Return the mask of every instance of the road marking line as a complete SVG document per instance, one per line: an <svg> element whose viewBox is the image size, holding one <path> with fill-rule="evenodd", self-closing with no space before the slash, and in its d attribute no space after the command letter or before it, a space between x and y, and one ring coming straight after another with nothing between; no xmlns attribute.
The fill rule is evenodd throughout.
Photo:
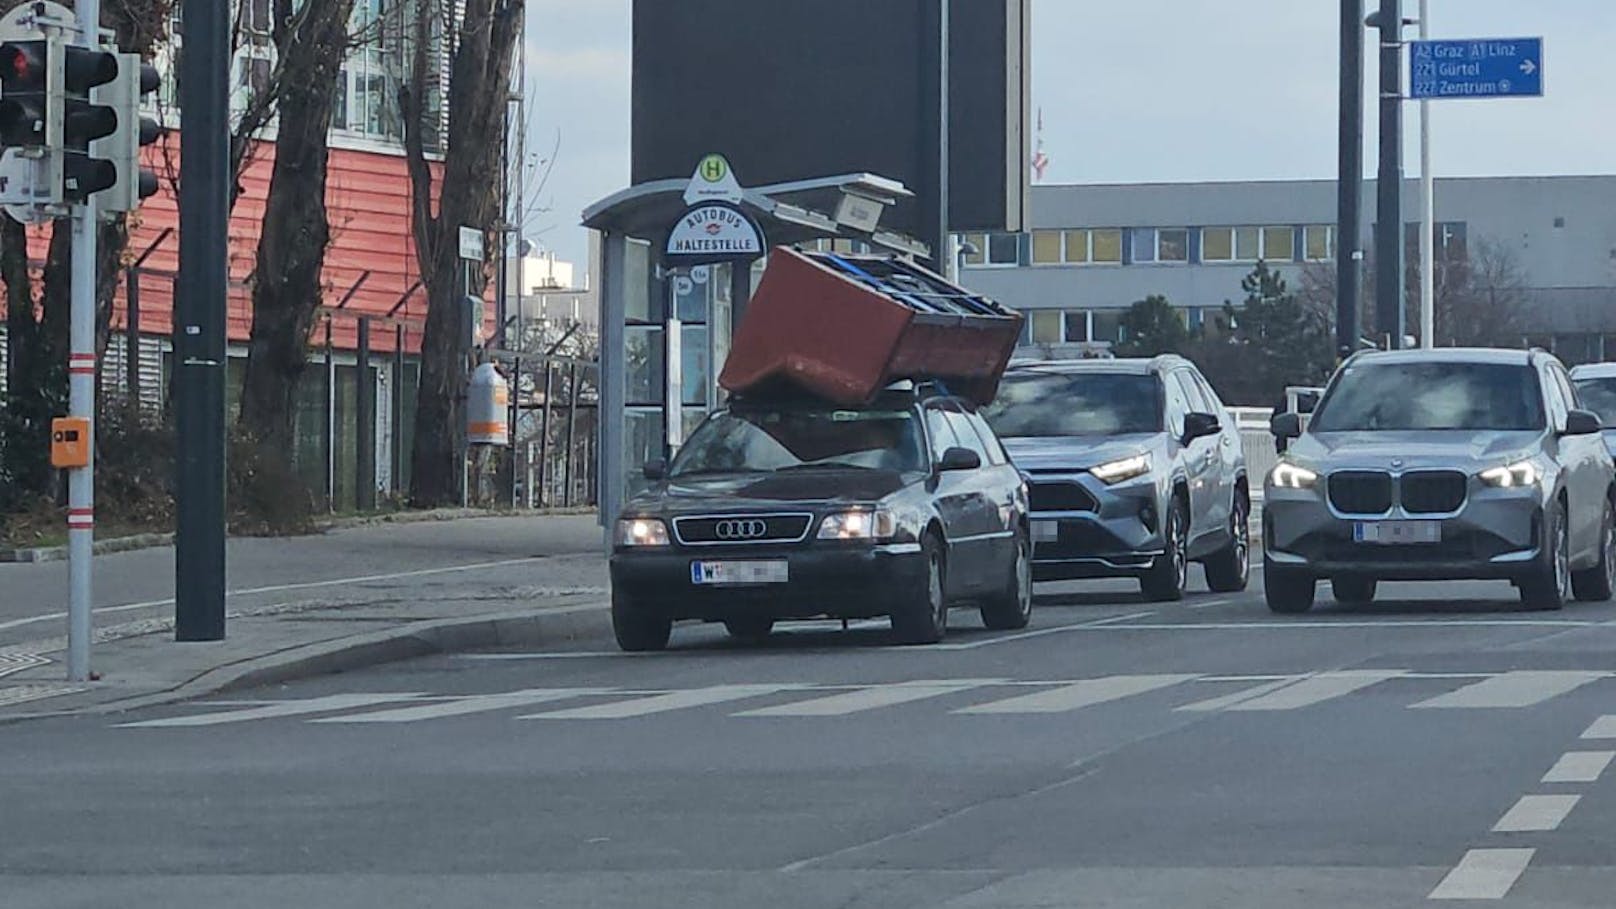
<svg viewBox="0 0 1616 909"><path fill-rule="evenodd" d="M638 717L750 698L792 689L797 686L786 684L769 684L765 685L726 685L672 692L664 694L521 716L517 719L618 719Z"/></svg>
<svg viewBox="0 0 1616 909"><path fill-rule="evenodd" d="M1212 608L1236 604L1239 600L1231 598L1222 598L1203 602L1184 603L1184 607L1190 609L1201 609Z"/></svg>
<svg viewBox="0 0 1616 909"><path fill-rule="evenodd" d="M975 680L934 680L905 682L867 688L834 695L740 712L732 715L747 717L813 717L842 716L942 696L989 685L1001 684L1004 680L994 679Z"/></svg>
<svg viewBox="0 0 1616 909"><path fill-rule="evenodd" d="M1308 676L1270 692L1232 704L1226 709L1234 711L1281 711L1302 708L1347 695L1387 680L1400 677L1404 674L1402 670L1345 670Z"/></svg>
<svg viewBox="0 0 1616 909"><path fill-rule="evenodd" d="M1525 795L1493 826L1492 831L1501 833L1522 832L1545 832L1557 829L1580 799L1581 795Z"/></svg>
<svg viewBox="0 0 1616 909"><path fill-rule="evenodd" d="M968 650L1060 633L1099 627L1106 627L1154 615L1154 610L1109 617L1081 623L1065 625L990 638L984 640L962 643L933 645L918 651L912 647L900 647L895 649L910 652L947 651Z"/></svg>
<svg viewBox="0 0 1616 909"><path fill-rule="evenodd" d="M1611 675L1604 672L1549 671L1511 671L1411 705L1410 709L1463 709L1514 708L1531 706L1564 694Z"/></svg>
<svg viewBox="0 0 1616 909"><path fill-rule="evenodd" d="M1616 739L1616 715L1607 715L1599 718L1582 734L1581 739Z"/></svg>
<svg viewBox="0 0 1616 909"><path fill-rule="evenodd" d="M1080 681L1061 687L979 704L951 711L957 714L1032 714L1064 712L1165 688L1191 680L1196 676L1181 674L1161 674L1157 675L1121 675Z"/></svg>
<svg viewBox="0 0 1616 909"><path fill-rule="evenodd" d="M1433 620L1411 621L1254 621L1250 622L1142 623L1124 625L1091 623L1083 625L1065 626L1064 630L1134 631L1233 630L1280 630L1424 628L1447 629L1458 627L1543 627L1566 628L1603 627L1611 623L1592 621L1564 620Z"/></svg>
<svg viewBox="0 0 1616 909"><path fill-rule="evenodd" d="M587 688L563 688L559 689L531 689L471 696L443 702L372 712L316 719L308 722L324 724L384 723L401 723L437 719L521 707L593 694L613 693L611 689Z"/></svg>
<svg viewBox="0 0 1616 909"><path fill-rule="evenodd" d="M1202 712L1221 711L1240 703L1268 694L1288 686L1302 678L1302 676L1285 676L1234 693L1197 702L1175 708L1176 711Z"/></svg>
<svg viewBox="0 0 1616 909"><path fill-rule="evenodd" d="M1542 783L1596 783L1604 771L1616 756L1616 751L1575 751L1564 754L1542 779Z"/></svg>
<svg viewBox="0 0 1616 909"><path fill-rule="evenodd" d="M1521 848L1517 849L1473 849L1468 851L1460 861L1427 897L1433 900L1496 900L1505 897L1530 864L1536 849Z"/></svg>
<svg viewBox="0 0 1616 909"><path fill-rule="evenodd" d="M340 694L303 700L287 701L261 707L227 711L219 711L123 724L114 728L198 727L337 711L381 704L412 700L422 697L421 693L376 693L372 694Z"/></svg>

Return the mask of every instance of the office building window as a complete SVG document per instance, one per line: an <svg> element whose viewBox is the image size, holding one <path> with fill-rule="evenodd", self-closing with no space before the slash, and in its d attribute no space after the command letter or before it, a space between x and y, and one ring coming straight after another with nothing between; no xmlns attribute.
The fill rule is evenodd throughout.
<svg viewBox="0 0 1616 909"><path fill-rule="evenodd" d="M1069 343L1083 343L1089 341L1088 318L1088 313L1081 311L1068 311L1065 315L1065 323L1064 340Z"/></svg>
<svg viewBox="0 0 1616 909"><path fill-rule="evenodd" d="M969 233L961 236L961 241L964 252L962 258L963 264L967 266L980 266L985 264L988 245L986 233Z"/></svg>
<svg viewBox="0 0 1616 909"><path fill-rule="evenodd" d="M1226 227L1202 228L1202 244L1201 259L1205 262L1221 262L1232 261L1234 257L1233 229Z"/></svg>
<svg viewBox="0 0 1616 909"><path fill-rule="evenodd" d="M1146 228L1136 228L1131 231L1132 247L1132 260L1137 263L1151 263L1156 261L1156 250L1155 246L1157 234L1156 229Z"/></svg>
<svg viewBox="0 0 1616 909"><path fill-rule="evenodd" d="M1289 261L1295 258L1295 241L1293 228L1286 226L1209 227L1202 229L1201 262L1254 262L1260 259L1271 261Z"/></svg>
<svg viewBox="0 0 1616 909"><path fill-rule="evenodd" d="M1062 315L1061 311L1045 310L1037 310L1030 313L1031 339L1034 344L1052 344L1059 343L1062 338Z"/></svg>
<svg viewBox="0 0 1616 909"><path fill-rule="evenodd" d="M1063 244L1063 232L1051 230L1037 230L1032 232L1032 263L1036 265L1058 264L1064 261L1062 248Z"/></svg>
<svg viewBox="0 0 1616 909"><path fill-rule="evenodd" d="M1119 264L1122 260L1122 229L1097 229L1089 231L1091 243L1091 261L1095 263L1104 263Z"/></svg>
<svg viewBox="0 0 1616 909"><path fill-rule="evenodd" d="M1121 320L1124 310L1111 309L1109 310L1096 310L1092 312L1092 341L1103 342L1115 343L1121 340Z"/></svg>
<svg viewBox="0 0 1616 909"><path fill-rule="evenodd" d="M1064 259L1067 263L1080 264L1091 262L1090 243L1090 230L1066 230L1064 234Z"/></svg>
<svg viewBox="0 0 1616 909"><path fill-rule="evenodd" d="M1335 252L1335 245L1334 240L1335 228L1331 225L1309 225L1304 228L1304 250L1305 258L1309 261L1326 261L1334 258Z"/></svg>
<svg viewBox="0 0 1616 909"><path fill-rule="evenodd" d="M1164 229L1157 231L1157 256L1159 262L1188 262L1188 229L1174 229Z"/></svg>
<svg viewBox="0 0 1616 909"><path fill-rule="evenodd" d="M1019 264L1019 234L996 233L989 235L987 243L987 265L1012 266Z"/></svg>
<svg viewBox="0 0 1616 909"><path fill-rule="evenodd" d="M1287 227L1267 227L1263 229L1263 258L1268 261L1274 262L1295 260L1294 241L1294 228Z"/></svg>
<svg viewBox="0 0 1616 909"><path fill-rule="evenodd" d="M1260 244L1261 232L1257 227L1242 227L1235 229L1235 259L1239 261L1255 261L1261 258Z"/></svg>

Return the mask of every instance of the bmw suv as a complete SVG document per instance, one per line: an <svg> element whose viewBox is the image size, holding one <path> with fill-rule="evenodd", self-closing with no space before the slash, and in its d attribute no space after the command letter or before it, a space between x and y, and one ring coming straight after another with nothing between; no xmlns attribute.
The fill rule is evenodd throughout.
<svg viewBox="0 0 1616 909"><path fill-rule="evenodd" d="M1174 355L1154 358L1012 363L994 402L983 412L1030 483L1035 580L1137 577L1145 594L1155 600L1178 600L1185 594L1191 561L1202 561L1208 584L1215 591L1243 591L1249 576L1248 529L1250 506L1243 449L1237 426L1205 379L1190 362Z"/></svg>
<svg viewBox="0 0 1616 909"><path fill-rule="evenodd" d="M737 401L707 418L668 465L647 464L650 487L627 502L616 525L611 565L613 626L619 646L630 651L660 650L667 645L674 620L721 622L738 638L762 637L781 619L890 617L893 630L903 643L936 643L947 631L950 607L972 602L989 628L1014 629L1027 625L1032 605L1031 552L1025 485L997 439L969 403L932 386L889 391L867 406L844 408L817 402Z"/></svg>
<svg viewBox="0 0 1616 909"><path fill-rule="evenodd" d="M1511 581L1530 608L1558 609L1569 599L1608 600L1616 583L1616 559L1612 559L1613 462L1600 437L1599 417L1583 409L1561 362L1542 351L1457 349L1360 353L1339 368L1303 434L1295 413L1273 417L1274 435L1293 442L1266 480L1263 523L1266 600L1276 613L1303 613L1314 605L1316 581L1328 578L1336 601L1358 605L1373 600L1378 580L1501 579Z"/></svg>

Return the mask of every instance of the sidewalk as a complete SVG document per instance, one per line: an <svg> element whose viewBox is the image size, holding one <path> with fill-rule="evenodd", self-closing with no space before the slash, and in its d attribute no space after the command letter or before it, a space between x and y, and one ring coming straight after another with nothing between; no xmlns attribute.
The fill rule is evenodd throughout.
<svg viewBox="0 0 1616 909"><path fill-rule="evenodd" d="M64 713L111 712L446 651L529 645L609 632L606 571L593 516L474 519L408 528L367 527L310 538L244 541L232 554L232 576L254 586L232 586L227 602L227 638L219 643L175 643L172 599L112 603L99 597L91 668L99 679L82 685L65 682L65 621L58 616L59 600L11 595L41 589L60 568L49 565L0 565L0 594L12 618L0 643L0 722ZM97 566L97 586L115 597L153 593L153 570L172 563L172 551L158 550Z"/></svg>

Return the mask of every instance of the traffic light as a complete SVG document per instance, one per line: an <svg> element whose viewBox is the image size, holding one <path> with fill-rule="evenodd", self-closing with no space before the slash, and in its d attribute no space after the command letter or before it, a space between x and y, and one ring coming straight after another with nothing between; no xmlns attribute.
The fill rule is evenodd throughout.
<svg viewBox="0 0 1616 909"><path fill-rule="evenodd" d="M60 120L62 160L61 199L69 203L84 203L90 195L112 188L117 183L118 169L113 161L91 156L91 143L115 133L119 126L119 113L114 107L96 103L91 96L96 89L118 78L121 67L117 53L101 49L68 45L47 45L49 51L59 51L62 69ZM56 113L48 103L47 112Z"/></svg>
<svg viewBox="0 0 1616 909"><path fill-rule="evenodd" d="M138 155L142 138L156 138L142 125L138 109L141 92L149 79L155 88L155 70L148 76L137 58L128 63L114 51L65 43L57 36L0 43L0 146L17 149L40 162L38 204L83 204L90 195L117 187L124 172L131 174L130 184L139 190ZM132 144L135 166L124 165L132 156L122 150ZM120 81L128 83L108 92L102 87ZM110 146L100 141L110 137L119 140ZM112 199L115 207L125 199Z"/></svg>
<svg viewBox="0 0 1616 909"><path fill-rule="evenodd" d="M97 199L103 211L129 211L137 208L142 200L158 191L157 174L141 167L141 149L155 141L161 134L160 124L140 114L142 98L159 88L160 76L155 67L142 61L137 54L116 54L117 74L113 79L94 91L94 100L116 114L116 125L110 133L94 141L90 147L91 160L111 162L114 169L113 184Z"/></svg>
<svg viewBox="0 0 1616 909"><path fill-rule="evenodd" d="M47 146L46 126L48 121L47 98L47 42L43 40L6 42L0 45L0 146L27 148Z"/></svg>

